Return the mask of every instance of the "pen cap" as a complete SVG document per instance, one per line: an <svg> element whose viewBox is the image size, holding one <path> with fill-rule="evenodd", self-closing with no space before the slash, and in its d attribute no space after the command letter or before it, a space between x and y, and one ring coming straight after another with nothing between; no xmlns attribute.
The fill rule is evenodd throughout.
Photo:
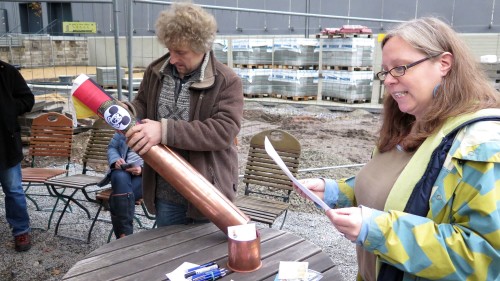
<svg viewBox="0 0 500 281"><path fill-rule="evenodd" d="M257 229L256 235L256 239L248 241L237 241L228 236L228 261L227 265L230 270L237 272L252 272L258 270L262 265L261 257L260 252L260 235Z"/></svg>

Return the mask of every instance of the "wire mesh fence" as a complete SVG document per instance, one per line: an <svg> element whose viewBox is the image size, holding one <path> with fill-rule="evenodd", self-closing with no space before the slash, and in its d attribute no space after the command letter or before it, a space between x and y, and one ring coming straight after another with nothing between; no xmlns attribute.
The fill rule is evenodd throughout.
<svg viewBox="0 0 500 281"><path fill-rule="evenodd" d="M133 99L142 79L145 68L154 60L168 52L154 34L154 25L159 12L167 8L167 4L134 2L132 18L127 1L117 1L119 7L114 7L110 1L73 1L53 3L46 1L24 2L13 1L1 3L0 8L20 17L9 16L10 21L6 33L0 33L0 58L18 67L35 94L38 105L28 118L34 117L40 111L68 111L72 80L80 74L86 74L100 84L108 94L120 99ZM380 109L379 98L372 104L368 90L372 90L373 76L368 75L363 82L363 87L349 87L346 81L339 79L334 87L329 84L323 84L323 72L334 71L347 76L371 69L373 62L365 62L367 57L373 59L372 53L375 39L367 35L362 38L285 38L281 36L219 36L212 47L217 59L233 68L242 79L245 98L245 113L240 134L238 138L241 148L249 137L267 128L283 128L294 131L302 138L301 132L317 123L328 123L335 127L346 126L352 128L362 125L362 119L348 118L332 111L350 112L358 108L368 108L375 111ZM342 54L343 64L338 61L333 64L334 54ZM133 27L132 31L115 27L115 19L122 26ZM343 95L332 96L328 94L335 91L343 91ZM334 152L346 149L336 146L329 149ZM79 120L79 125L85 127L89 123L85 120ZM314 163L307 163L304 168L319 167ZM363 44L363 51L352 51ZM358 98L358 88L363 92L362 98ZM306 116L306 119L294 119L294 116ZM354 62L362 61L362 65L350 64ZM352 160L346 160L345 164L352 164ZM346 58L349 54L355 57Z"/></svg>

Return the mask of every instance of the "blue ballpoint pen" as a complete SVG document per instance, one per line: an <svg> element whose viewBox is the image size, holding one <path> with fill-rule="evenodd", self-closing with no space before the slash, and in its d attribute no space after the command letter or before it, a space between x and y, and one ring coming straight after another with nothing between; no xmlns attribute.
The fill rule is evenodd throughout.
<svg viewBox="0 0 500 281"><path fill-rule="evenodd" d="M211 266L216 264L216 262L210 262L203 264L199 266L191 268L186 271L187 273L192 271L200 269L206 267Z"/></svg>
<svg viewBox="0 0 500 281"><path fill-rule="evenodd" d="M216 269L218 269L218 265L217 264L213 264L215 265L212 265L198 269L189 271L184 275L184 278L186 278L199 274L210 271Z"/></svg>
<svg viewBox="0 0 500 281"><path fill-rule="evenodd" d="M190 280L195 281L203 281L214 280L218 279L223 276L226 275L227 271L226 269L222 268L220 269L216 269L206 272L195 275L191 277L192 279Z"/></svg>
<svg viewBox="0 0 500 281"><path fill-rule="evenodd" d="M213 275L215 276L210 276L200 277L196 279L191 280L193 281L212 281L217 280L225 276L227 274L225 273L220 273L222 274Z"/></svg>
<svg viewBox="0 0 500 281"><path fill-rule="evenodd" d="M222 273L218 275L213 277L209 276L210 277L204 277L206 278L201 281L213 281L221 278L226 275L226 272L225 272L223 273Z"/></svg>

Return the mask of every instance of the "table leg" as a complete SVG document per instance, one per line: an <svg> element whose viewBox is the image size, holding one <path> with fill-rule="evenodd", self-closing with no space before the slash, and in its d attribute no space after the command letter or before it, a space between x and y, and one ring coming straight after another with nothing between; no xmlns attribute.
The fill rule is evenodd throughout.
<svg viewBox="0 0 500 281"><path fill-rule="evenodd" d="M78 190L76 188L71 194L69 197L66 197L68 200L67 200L61 213L56 224L55 233L55 235L57 235L59 226L62 219L65 213L67 208L68 208L70 202L75 200L72 197L75 195ZM63 195L59 193L61 196L65 197L64 195ZM52 186L54 190L56 189Z"/></svg>

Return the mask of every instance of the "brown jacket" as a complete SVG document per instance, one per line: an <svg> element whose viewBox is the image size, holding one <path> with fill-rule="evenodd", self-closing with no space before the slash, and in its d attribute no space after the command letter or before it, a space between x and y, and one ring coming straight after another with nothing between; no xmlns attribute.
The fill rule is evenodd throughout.
<svg viewBox="0 0 500 281"><path fill-rule="evenodd" d="M205 69L202 81L193 83L191 87L189 122L166 119L161 120L162 124L162 143L170 147L189 151L189 163L227 197L231 200L234 199L238 182L238 162L236 146L234 140L239 132L243 113L243 96L241 80L230 68L216 60L212 52L210 52L210 59ZM132 104L139 118L156 120L158 105L158 101L162 85L162 79L169 79L169 77L161 77L160 69L169 57L168 53L150 64L146 70L137 95ZM149 212L155 213L156 172L145 162L143 174L143 198ZM193 218L202 218L201 213L189 203L187 216Z"/></svg>

